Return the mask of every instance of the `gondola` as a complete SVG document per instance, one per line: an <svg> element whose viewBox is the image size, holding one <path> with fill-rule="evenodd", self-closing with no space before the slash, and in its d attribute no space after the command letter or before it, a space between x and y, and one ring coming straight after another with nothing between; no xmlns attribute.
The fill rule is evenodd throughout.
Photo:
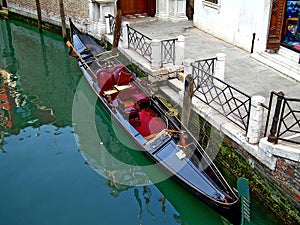
<svg viewBox="0 0 300 225"><path fill-rule="evenodd" d="M82 72L84 77L112 120L134 145L162 167L164 171L177 181L182 186L234 224L240 224L241 220L241 205L239 197L228 184L207 154L190 132L181 122L177 117L154 92L151 87L147 82L140 79L131 71L118 60L117 54L107 51L88 35L78 30L70 19L70 36L71 42L66 43L70 50L70 55L75 57Z"/></svg>

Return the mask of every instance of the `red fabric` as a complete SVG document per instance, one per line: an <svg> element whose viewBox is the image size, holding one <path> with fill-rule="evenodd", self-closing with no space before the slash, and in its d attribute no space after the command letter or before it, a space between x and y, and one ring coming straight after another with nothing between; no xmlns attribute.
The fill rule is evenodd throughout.
<svg viewBox="0 0 300 225"><path fill-rule="evenodd" d="M96 73L98 84L101 90L100 92L101 96L104 92L104 91L112 89L114 85L125 85L129 84L132 74L131 73L127 73L127 70L125 66L121 64L119 64L114 67L114 68L110 70L106 69L99 69Z"/></svg>
<svg viewBox="0 0 300 225"><path fill-rule="evenodd" d="M118 97L120 100L124 100L132 97L130 96L136 92L136 86L132 85L130 88L122 90L119 92Z"/></svg>
<svg viewBox="0 0 300 225"><path fill-rule="evenodd" d="M99 69L96 74L97 78L98 84L99 85L101 90L100 93L101 94L103 94L103 92L112 88L115 82L114 83L113 77L111 71L104 69Z"/></svg>
<svg viewBox="0 0 300 225"><path fill-rule="evenodd" d="M126 72L127 72L127 70L125 66L121 64L119 64L115 66L112 70L113 75L114 79L115 82L117 83L119 75L121 71Z"/></svg>
<svg viewBox="0 0 300 225"><path fill-rule="evenodd" d="M132 75L131 73L127 73L123 71L122 70L119 74L118 80L116 80L117 85L121 86L122 85L127 85L129 84L131 77L132 79Z"/></svg>
<svg viewBox="0 0 300 225"><path fill-rule="evenodd" d="M140 126L135 126L135 129L138 130L141 135L145 137L150 135L155 134L166 128L166 124L165 123L161 118L157 117L156 118L156 114L151 114L151 112L147 112L146 110L142 110L140 113L140 119L141 123Z"/></svg>

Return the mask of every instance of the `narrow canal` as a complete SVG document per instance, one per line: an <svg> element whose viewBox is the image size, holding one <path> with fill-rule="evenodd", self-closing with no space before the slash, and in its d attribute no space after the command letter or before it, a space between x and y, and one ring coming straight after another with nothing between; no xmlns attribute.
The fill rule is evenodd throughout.
<svg viewBox="0 0 300 225"><path fill-rule="evenodd" d="M153 177L164 176L141 153L131 150L129 146L121 145L119 139L123 138L111 124L109 119L85 83L74 59L68 56L68 51L61 37L45 31L41 34L34 28L15 21L0 20L0 69L7 71L9 75L2 71L0 91L2 108L0 110L0 225L70 224L74 225L90 224L113 225L126 224L130 225L175 224L203 225L214 224L228 224L221 216L185 191L170 179L153 184ZM281 224L264 208L262 203L253 198L251 207L253 224ZM144 169L146 164L148 169Z"/></svg>

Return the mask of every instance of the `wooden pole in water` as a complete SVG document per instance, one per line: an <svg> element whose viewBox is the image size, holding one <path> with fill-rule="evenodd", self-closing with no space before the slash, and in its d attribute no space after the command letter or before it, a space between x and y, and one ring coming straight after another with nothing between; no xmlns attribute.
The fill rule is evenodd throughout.
<svg viewBox="0 0 300 225"><path fill-rule="evenodd" d="M62 27L62 35L65 42L66 40L67 35L66 32L66 25L65 18L64 5L63 0L59 0L60 10L61 19Z"/></svg>
<svg viewBox="0 0 300 225"><path fill-rule="evenodd" d="M191 74L188 74L185 79L185 86L183 100L182 117L182 119L181 120L184 126L188 127L189 122L190 118L191 108L192 104L193 90L194 90L193 77Z"/></svg>
<svg viewBox="0 0 300 225"><path fill-rule="evenodd" d="M38 26L39 32L42 32L42 19L41 12L40 1L38 0L36 0L37 13L38 17Z"/></svg>
<svg viewBox="0 0 300 225"><path fill-rule="evenodd" d="M3 3L2 6L6 8L7 8L7 0L3 0L2 3Z"/></svg>
<svg viewBox="0 0 300 225"><path fill-rule="evenodd" d="M122 17L122 13L120 9L119 9L116 16L115 23L114 40L113 38L112 53L113 55L117 54L119 39L120 41L121 29Z"/></svg>

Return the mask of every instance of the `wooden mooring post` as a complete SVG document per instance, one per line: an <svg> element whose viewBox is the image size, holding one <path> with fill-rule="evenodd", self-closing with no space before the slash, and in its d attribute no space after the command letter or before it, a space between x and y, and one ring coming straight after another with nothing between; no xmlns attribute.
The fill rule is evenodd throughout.
<svg viewBox="0 0 300 225"><path fill-rule="evenodd" d="M7 0L2 0L2 6L6 8L8 7L7 4Z"/></svg>
<svg viewBox="0 0 300 225"><path fill-rule="evenodd" d="M117 14L115 20L115 27L112 49L112 55L117 54L118 48L118 44L120 39L121 33L122 14L121 10L119 9L117 12Z"/></svg>
<svg viewBox="0 0 300 225"><path fill-rule="evenodd" d="M190 118L191 109L192 105L192 99L194 90L194 86L193 77L191 74L188 74L185 79L184 90L183 102L182 111L182 118L181 120L185 127L188 127L189 122Z"/></svg>
<svg viewBox="0 0 300 225"><path fill-rule="evenodd" d="M63 0L59 0L60 12L61 19L62 29L62 35L65 42L67 37L66 29L65 14L64 9L64 5Z"/></svg>
<svg viewBox="0 0 300 225"><path fill-rule="evenodd" d="M285 94L281 91L277 93L277 101L274 114L272 123L270 131L270 133L267 140L272 143L277 144L278 140L277 136L276 135L277 131L277 127L281 111L282 102Z"/></svg>
<svg viewBox="0 0 300 225"><path fill-rule="evenodd" d="M38 26L39 32L42 32L42 19L41 12L40 1L38 0L36 0L36 4L38 19Z"/></svg>

